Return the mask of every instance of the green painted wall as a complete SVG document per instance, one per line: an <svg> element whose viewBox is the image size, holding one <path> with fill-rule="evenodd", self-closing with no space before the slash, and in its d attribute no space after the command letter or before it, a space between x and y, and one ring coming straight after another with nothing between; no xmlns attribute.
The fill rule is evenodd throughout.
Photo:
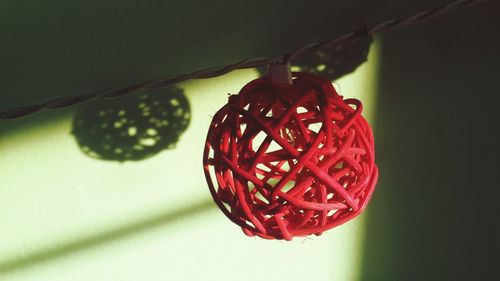
<svg viewBox="0 0 500 281"><path fill-rule="evenodd" d="M242 1L226 0L110 0L106 1L56 0L2 0L0 4L0 109L42 102L55 97L88 93L111 87L128 85L165 75L181 74L202 68L235 62L248 57L268 57L278 55L315 40L322 40L348 32L362 25L396 17L447 2L446 0L377 2L369 0L298 1L282 0L275 1L263 0Z"/></svg>

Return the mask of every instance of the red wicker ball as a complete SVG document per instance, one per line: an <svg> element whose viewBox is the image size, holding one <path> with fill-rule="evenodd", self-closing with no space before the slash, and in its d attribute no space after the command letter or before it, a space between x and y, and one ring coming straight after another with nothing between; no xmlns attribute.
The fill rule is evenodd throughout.
<svg viewBox="0 0 500 281"><path fill-rule="evenodd" d="M295 236L318 235L355 217L365 208L374 190L378 175L378 170L374 162L374 142L371 127L361 115L362 105L357 99L343 99L329 81L315 75L304 73L293 73L293 84L272 83L268 76L249 82L237 95L229 96L229 102L216 113L211 123L207 137L204 154L204 169L209 188L215 202L227 217L242 228L245 234L270 239L283 239L290 240Z"/></svg>

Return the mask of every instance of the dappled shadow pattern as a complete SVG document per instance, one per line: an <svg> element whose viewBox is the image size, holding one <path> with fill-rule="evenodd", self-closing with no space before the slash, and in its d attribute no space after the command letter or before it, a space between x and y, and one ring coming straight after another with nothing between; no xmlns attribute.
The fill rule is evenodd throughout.
<svg viewBox="0 0 500 281"><path fill-rule="evenodd" d="M144 91L140 93L123 98L112 100L88 103L78 108L73 121L73 133L82 151L89 156L97 159L118 161L141 160L152 156L165 149L174 148L180 136L188 126L191 118L189 103L182 90L178 88L172 87L165 89Z"/></svg>
<svg viewBox="0 0 500 281"><path fill-rule="evenodd" d="M297 59L292 61L292 71L310 73L319 75L331 81L336 80L343 76L352 72L359 66L366 61L369 52L370 46L373 40L371 36L366 36L349 43L330 48L325 50L307 54ZM267 68L263 67L258 68L258 70L261 75L267 75Z"/></svg>

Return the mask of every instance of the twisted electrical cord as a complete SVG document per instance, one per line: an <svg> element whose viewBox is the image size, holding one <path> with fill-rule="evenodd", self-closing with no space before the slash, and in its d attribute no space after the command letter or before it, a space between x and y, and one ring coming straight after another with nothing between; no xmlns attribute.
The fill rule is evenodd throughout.
<svg viewBox="0 0 500 281"><path fill-rule="evenodd" d="M243 60L234 64L202 69L191 73L174 76L161 77L129 86L110 88L89 94L63 97L52 100L41 104L18 107L0 112L0 119L12 119L30 115L34 113L46 110L69 107L91 101L114 98L124 96L143 89L164 87L193 79L204 79L220 76L238 69L252 68L265 65L287 62L300 57L304 54L326 49L351 42L360 38L378 33L389 31L404 26L420 23L429 20L438 16L485 2L490 2L496 0L459 0L441 7L419 12L412 15L393 20L389 20L381 23L370 26L365 26L357 30L329 40L307 44L281 56L273 58L252 58Z"/></svg>

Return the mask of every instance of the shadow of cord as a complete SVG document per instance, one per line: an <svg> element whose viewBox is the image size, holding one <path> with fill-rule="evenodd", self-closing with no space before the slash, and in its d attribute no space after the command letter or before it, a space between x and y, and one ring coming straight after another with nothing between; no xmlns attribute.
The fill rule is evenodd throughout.
<svg viewBox="0 0 500 281"><path fill-rule="evenodd" d="M172 224L178 221L203 212L215 207L213 200L207 200L192 204L187 207L164 213L121 227L116 228L108 231L58 245L52 247L46 250L38 251L28 254L22 257L4 261L0 261L0 276L2 275L21 270L39 263L47 262L79 252L103 245L103 244L126 238L154 228Z"/></svg>

